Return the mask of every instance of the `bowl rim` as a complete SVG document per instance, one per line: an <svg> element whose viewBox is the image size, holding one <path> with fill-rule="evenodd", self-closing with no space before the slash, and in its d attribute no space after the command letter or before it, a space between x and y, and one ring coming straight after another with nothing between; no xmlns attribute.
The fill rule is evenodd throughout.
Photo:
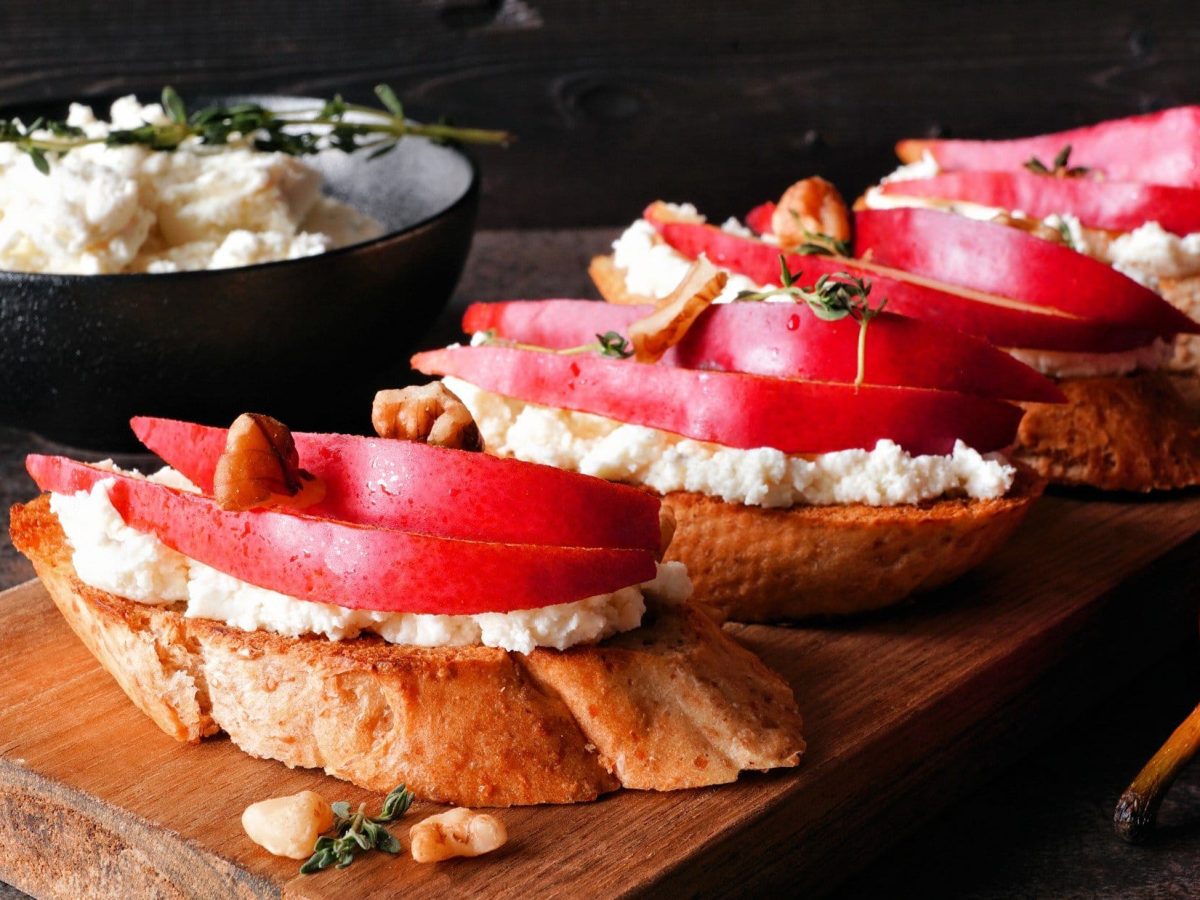
<svg viewBox="0 0 1200 900"><path fill-rule="evenodd" d="M159 281L220 276L234 272L255 271L337 257L380 245L419 231L471 202L480 191L481 172L476 158L463 147L451 142L439 143L418 134L402 138L421 141L454 154L467 163L470 175L467 185L460 195L449 205L405 227L384 232L376 237L302 257L217 269L200 269L165 272L98 273L94 274L40 272L0 269L0 283L27 280L49 283L74 284L77 280L110 282L116 279L123 283L152 279ZM67 106L73 103L93 104L109 102L120 97L142 93L136 90L115 94L96 94L70 99L56 97L0 102L0 115L7 116L24 108ZM304 95L240 91L236 92L206 91L200 90L195 95L205 99L234 100L248 98L322 102L318 99Z"/></svg>

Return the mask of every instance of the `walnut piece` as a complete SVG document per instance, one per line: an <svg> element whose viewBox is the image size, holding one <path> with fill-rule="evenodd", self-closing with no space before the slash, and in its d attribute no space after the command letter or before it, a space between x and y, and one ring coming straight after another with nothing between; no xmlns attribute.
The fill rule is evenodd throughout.
<svg viewBox="0 0 1200 900"><path fill-rule="evenodd" d="M493 851L507 842L507 832L502 822L490 815L459 807L430 817L412 826L409 831L410 848L413 859L418 863L437 862L456 857L472 857Z"/></svg>
<svg viewBox="0 0 1200 900"><path fill-rule="evenodd" d="M772 231L777 236L782 247L793 247L812 241L812 235L824 235L840 241L847 241L850 236L850 220L846 203L834 185L821 177L814 176L794 183L782 194L772 218Z"/></svg>
<svg viewBox="0 0 1200 900"><path fill-rule="evenodd" d="M482 451L482 440L470 412L458 397L440 382L433 382L425 385L379 391L375 396L372 409L372 421L375 431L380 437L429 443L438 446L471 451Z"/></svg>
<svg viewBox="0 0 1200 900"><path fill-rule="evenodd" d="M218 461L214 475L214 494L217 504L224 510L243 510L265 507L282 507L301 509L319 502L324 498L325 486L321 480L300 468L294 441L287 427L271 417L259 414L247 413L238 417L229 428L225 449Z"/></svg>
<svg viewBox="0 0 1200 900"><path fill-rule="evenodd" d="M727 282L727 274L715 268L707 259L702 258L694 262L680 283L671 294L661 300L656 310L629 326L629 337L637 362L656 363L670 348L680 342L697 318L720 294Z"/></svg>
<svg viewBox="0 0 1200 900"><path fill-rule="evenodd" d="M331 805L317 793L306 790L290 796L275 798L257 802L247 807L241 817L242 826L250 839L274 855L303 860L312 855L316 838L333 827L334 817Z"/></svg>
<svg viewBox="0 0 1200 900"><path fill-rule="evenodd" d="M1040 218L1014 216L1002 211L992 216L989 221L1024 231L1036 237L1055 243L1064 245L1068 243L1066 236L1058 229L1045 224Z"/></svg>

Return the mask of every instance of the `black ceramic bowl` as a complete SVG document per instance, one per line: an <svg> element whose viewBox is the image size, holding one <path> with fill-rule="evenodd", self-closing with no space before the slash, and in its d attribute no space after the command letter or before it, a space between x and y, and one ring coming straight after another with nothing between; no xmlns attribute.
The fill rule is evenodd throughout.
<svg viewBox="0 0 1200 900"><path fill-rule="evenodd" d="M447 301L460 274L471 242L479 191L478 171L470 158L458 150L409 137L379 159L330 152L306 158L325 175L325 192L377 218L387 230L381 238L311 257L233 269L160 274L82 276L0 272L0 421L74 446L119 450L134 446L127 419L136 414L178 417L209 423L227 423L242 411L264 411L301 430L368 430L373 391L408 378L408 356ZM64 116L65 104L6 110L6 114ZM301 98L253 97L276 107L303 102ZM107 114L107 102L95 101L96 114Z"/></svg>

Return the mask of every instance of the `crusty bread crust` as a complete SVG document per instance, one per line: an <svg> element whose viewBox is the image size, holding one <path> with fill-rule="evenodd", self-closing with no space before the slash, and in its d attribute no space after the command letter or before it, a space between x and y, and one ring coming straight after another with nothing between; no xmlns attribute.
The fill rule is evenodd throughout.
<svg viewBox="0 0 1200 900"><path fill-rule="evenodd" d="M420 648L391 645L371 636L341 642L240 631L209 620L185 618L179 605L152 608L86 586L76 577L63 532L44 497L12 508L11 533L15 546L32 560L42 582L75 632L138 707L175 740L195 742L222 729L246 753L300 767L315 767L371 790L386 791L402 781L423 798L460 805L498 806L585 801L624 786L658 791L732 782L742 770L795 766L804 749L799 715L789 686L700 612L688 606L652 606L644 626L597 646L519 654L486 647Z"/></svg>
<svg viewBox="0 0 1200 900"><path fill-rule="evenodd" d="M1160 279L1159 288L1161 295L1179 309L1194 319L1200 320L1200 275L1186 278L1174 279ZM1169 367L1173 372L1189 374L1200 379L1200 335L1181 335L1176 338L1175 353Z"/></svg>
<svg viewBox="0 0 1200 900"><path fill-rule="evenodd" d="M698 600L712 607L717 618L749 622L768 622L864 612L894 604L915 593L944 585L985 560L1011 535L1041 492L1045 482L1024 468L1006 497L993 500L946 499L918 506L875 507L859 504L772 509L729 503L707 495L685 492L667 494L663 501L675 514L677 528L665 558L684 561L692 577Z"/></svg>
<svg viewBox="0 0 1200 900"><path fill-rule="evenodd" d="M612 255L594 256L589 266L588 273L605 301L616 304L637 305L641 304L656 305L659 299L633 293L626 288L625 279L625 270L615 266Z"/></svg>
<svg viewBox="0 0 1200 900"><path fill-rule="evenodd" d="M1181 488L1200 484L1200 413L1182 397L1172 377L1160 371L1117 377L1063 379L1058 385L1069 399L1065 405L1025 404L1026 413L1019 427L1016 457L1055 483L1111 490L1143 492Z"/></svg>

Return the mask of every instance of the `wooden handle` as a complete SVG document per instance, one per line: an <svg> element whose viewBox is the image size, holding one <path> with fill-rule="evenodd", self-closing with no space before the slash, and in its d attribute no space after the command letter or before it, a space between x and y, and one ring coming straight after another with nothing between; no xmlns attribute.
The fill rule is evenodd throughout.
<svg viewBox="0 0 1200 900"><path fill-rule="evenodd" d="M1161 801L1181 769L1193 758L1200 747L1200 704L1178 727L1149 761L1121 796L1115 809L1113 823L1117 834L1130 843L1142 843L1152 833Z"/></svg>

